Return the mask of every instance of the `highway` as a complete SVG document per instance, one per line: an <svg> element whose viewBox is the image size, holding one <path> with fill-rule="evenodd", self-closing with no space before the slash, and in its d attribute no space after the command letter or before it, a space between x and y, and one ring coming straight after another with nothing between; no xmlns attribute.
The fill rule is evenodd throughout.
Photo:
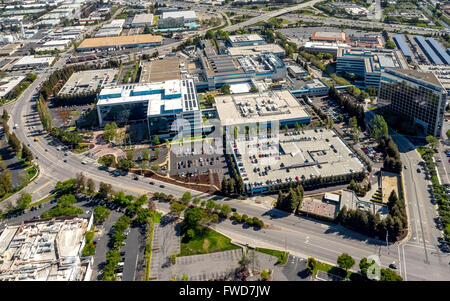
<svg viewBox="0 0 450 301"><path fill-rule="evenodd" d="M229 26L224 28L225 31L234 31L246 26L249 26L256 23L269 20L270 18L277 17L284 14L309 6L313 6L316 3L320 2L322 0L313 0L311 1L302 3L295 6L288 7L278 10L266 13L248 20L234 25Z"/></svg>

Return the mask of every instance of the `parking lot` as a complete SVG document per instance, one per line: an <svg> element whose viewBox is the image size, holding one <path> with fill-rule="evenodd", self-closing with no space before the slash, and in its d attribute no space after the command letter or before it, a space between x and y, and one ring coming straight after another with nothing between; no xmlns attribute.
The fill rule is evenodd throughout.
<svg viewBox="0 0 450 301"><path fill-rule="evenodd" d="M182 278L183 273L186 273L190 281L202 281L212 279L219 279L235 273L235 271L239 266L239 261L242 257L242 249L236 249L234 250L198 255L178 257L174 266L172 273L177 280Z"/></svg>
<svg viewBox="0 0 450 301"><path fill-rule="evenodd" d="M217 173L219 177L219 181L221 181L224 175L228 174L228 168L224 157L221 153L217 152L217 148L215 148L213 143L198 143L194 144L190 144L181 146L172 146L172 150L170 154L170 175L176 175L181 178L194 176L200 174Z"/></svg>

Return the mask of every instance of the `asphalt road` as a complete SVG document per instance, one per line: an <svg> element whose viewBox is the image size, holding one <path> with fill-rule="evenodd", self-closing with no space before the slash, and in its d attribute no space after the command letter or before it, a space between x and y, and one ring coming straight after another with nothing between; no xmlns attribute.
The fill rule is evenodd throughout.
<svg viewBox="0 0 450 301"><path fill-rule="evenodd" d="M320 0L314 0L294 6L285 8L263 14L248 20L234 25L229 26L224 28L225 31L234 31L246 26L249 26L253 24L257 23L261 21L266 21L270 19L271 18L279 16L308 6L312 6L316 3L322 1Z"/></svg>

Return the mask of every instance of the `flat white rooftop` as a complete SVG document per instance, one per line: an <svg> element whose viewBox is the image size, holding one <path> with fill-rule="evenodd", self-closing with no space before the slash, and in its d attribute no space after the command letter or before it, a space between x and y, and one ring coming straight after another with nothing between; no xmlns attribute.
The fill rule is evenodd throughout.
<svg viewBox="0 0 450 301"><path fill-rule="evenodd" d="M40 57L30 56L24 56L15 63L14 66L34 65L49 65L53 62L54 58L53 56Z"/></svg>
<svg viewBox="0 0 450 301"><path fill-rule="evenodd" d="M25 79L25 76L13 76L9 77L5 77L0 79L0 97L4 97L6 95L18 84L24 79Z"/></svg>
<svg viewBox="0 0 450 301"><path fill-rule="evenodd" d="M289 91L265 91L257 93L222 96L215 96L216 106L219 118L223 126L228 126L253 123L259 122L284 121L303 119L309 119L309 116L302 106Z"/></svg>
<svg viewBox="0 0 450 301"><path fill-rule="evenodd" d="M258 34L246 34L244 35L232 35L228 37L229 41L233 43L244 42L258 41L265 40Z"/></svg>
<svg viewBox="0 0 450 301"><path fill-rule="evenodd" d="M139 103L148 104L147 116L152 116L177 113L185 111L199 110L199 105L194 83L192 79L186 80L168 80L163 82L143 83L117 86L105 88L99 93L99 99L96 106L104 106Z"/></svg>
<svg viewBox="0 0 450 301"><path fill-rule="evenodd" d="M92 221L92 215L90 219L84 218L60 218L49 220L39 220L31 222L26 222L22 225L6 226L0 234L0 275L0 281L19 281L23 280L32 281L67 281L84 280L85 276L85 270L81 267L83 261L80 257L80 253L85 234Z"/></svg>
<svg viewBox="0 0 450 301"><path fill-rule="evenodd" d="M175 11L163 12L162 17L162 19L171 18L175 18L184 17L185 20L193 20L197 19L197 15L196 15L195 11L189 10L191 11Z"/></svg>

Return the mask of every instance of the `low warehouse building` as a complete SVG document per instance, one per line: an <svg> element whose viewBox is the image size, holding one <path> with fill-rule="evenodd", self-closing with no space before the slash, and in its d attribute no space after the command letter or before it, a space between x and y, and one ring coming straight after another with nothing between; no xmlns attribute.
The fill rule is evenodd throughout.
<svg viewBox="0 0 450 301"><path fill-rule="evenodd" d="M162 44L162 37L157 35L145 34L141 35L122 36L112 37L90 38L84 40L77 49L79 51L86 51L112 49L128 48L137 47L148 47L160 45Z"/></svg>

